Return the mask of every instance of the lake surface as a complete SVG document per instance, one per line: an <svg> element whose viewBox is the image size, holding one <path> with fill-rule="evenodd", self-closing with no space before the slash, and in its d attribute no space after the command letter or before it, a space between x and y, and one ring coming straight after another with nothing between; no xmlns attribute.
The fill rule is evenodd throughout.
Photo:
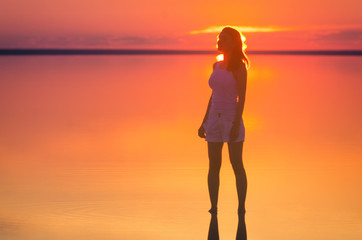
<svg viewBox="0 0 362 240"><path fill-rule="evenodd" d="M211 215L207 211L210 207L207 185L208 158L206 141L197 137L197 130L203 118L211 92L207 83L215 57L211 55L155 56L14 56L0 57L0 236L4 240L77 239L143 239L156 240L207 239ZM248 239L313 240L362 240L362 107L362 57L322 56L274 56L250 55L251 67L249 71L245 107L243 115L246 131L243 159L248 179L248 188L246 204L246 219ZM227 145L224 145L220 181L218 227L221 239L235 239L237 224L237 197L234 177L227 153Z"/></svg>

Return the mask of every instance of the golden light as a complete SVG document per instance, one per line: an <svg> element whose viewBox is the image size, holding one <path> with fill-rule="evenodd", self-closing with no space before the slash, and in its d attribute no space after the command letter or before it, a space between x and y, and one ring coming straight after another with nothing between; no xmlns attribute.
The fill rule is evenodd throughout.
<svg viewBox="0 0 362 240"><path fill-rule="evenodd" d="M246 40L245 36L239 31L239 32L241 36L242 42L245 42Z"/></svg>
<svg viewBox="0 0 362 240"><path fill-rule="evenodd" d="M224 55L222 54L220 54L216 56L216 60L219 61L223 61L224 59Z"/></svg>
<svg viewBox="0 0 362 240"><path fill-rule="evenodd" d="M268 32L285 31L292 30L292 28L286 28L270 26L268 27L264 27L244 26L234 26L226 25L228 26L236 29L240 31L241 32ZM195 30L190 32L190 34L194 34L213 33L219 33L225 26L211 26L201 30Z"/></svg>

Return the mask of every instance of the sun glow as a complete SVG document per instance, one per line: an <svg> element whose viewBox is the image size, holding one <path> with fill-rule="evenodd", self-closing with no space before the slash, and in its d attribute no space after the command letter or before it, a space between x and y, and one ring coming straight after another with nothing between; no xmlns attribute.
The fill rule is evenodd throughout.
<svg viewBox="0 0 362 240"><path fill-rule="evenodd" d="M224 59L224 55L222 54L220 54L216 56L216 60L219 61L223 61Z"/></svg>
<svg viewBox="0 0 362 240"><path fill-rule="evenodd" d="M275 27L272 26L268 27L263 27L243 26L232 26L228 25L226 26L234 28L242 32L269 32L284 31L291 30L291 28L287 28ZM226 25L224 26L210 26L204 29L200 30L195 30L190 32L190 34L195 34L214 33L219 33Z"/></svg>

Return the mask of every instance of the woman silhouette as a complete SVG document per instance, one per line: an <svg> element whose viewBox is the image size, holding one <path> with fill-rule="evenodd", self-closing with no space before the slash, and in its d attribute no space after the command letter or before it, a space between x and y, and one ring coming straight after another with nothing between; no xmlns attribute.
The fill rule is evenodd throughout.
<svg viewBox="0 0 362 240"><path fill-rule="evenodd" d="M239 215L245 215L245 202L247 186L247 180L245 171L242 160L242 152L245 135L245 130L242 115L244 107L247 81L247 70L249 67L249 62L243 48L244 45L238 30L230 27L225 27L219 35L217 44L218 50L223 53L224 59L213 64L213 71L209 79L209 84L212 89L212 94L210 98L206 113L198 133L201 138L205 138L208 143L209 170L208 175L208 185L211 204L211 209L208 211L212 214L217 214L217 209L219 185L219 174L221 166L222 154L222 149L224 142L228 142L229 157L235 174L239 205L238 210Z"/></svg>

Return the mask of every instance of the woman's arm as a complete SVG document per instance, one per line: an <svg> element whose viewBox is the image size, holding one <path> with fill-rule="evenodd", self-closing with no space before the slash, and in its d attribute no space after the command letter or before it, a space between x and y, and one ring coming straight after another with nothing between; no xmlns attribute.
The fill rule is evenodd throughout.
<svg viewBox="0 0 362 240"><path fill-rule="evenodd" d="M211 106L212 95L211 95L209 100L206 112L202 123L201 126L205 123L208 117L210 108Z"/></svg>
<svg viewBox="0 0 362 240"><path fill-rule="evenodd" d="M211 95L208 103L207 110L202 123L201 126L205 123L208 117L210 108L211 107L212 93ZM217 64L217 63L216 61L213 65L213 70L214 70Z"/></svg>
<svg viewBox="0 0 362 240"><path fill-rule="evenodd" d="M242 118L242 114L244 109L245 101L246 90L247 82L247 71L245 66L244 64L235 72L234 76L236 77L237 86L238 96L237 108L235 118L234 125L238 125L239 127Z"/></svg>

